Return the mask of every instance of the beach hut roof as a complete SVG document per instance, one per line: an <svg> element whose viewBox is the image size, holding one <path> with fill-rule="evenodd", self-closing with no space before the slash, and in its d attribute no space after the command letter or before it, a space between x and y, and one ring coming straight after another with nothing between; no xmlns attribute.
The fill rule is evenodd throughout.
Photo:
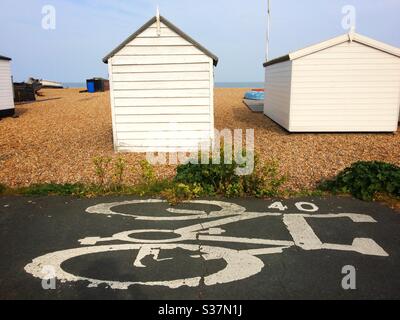
<svg viewBox="0 0 400 320"><path fill-rule="evenodd" d="M365 45L382 51L395 56L400 57L400 49L370 38L359 34L354 32L351 32L344 35L339 36L323 42L305 48L271 60L264 63L264 67L286 61L294 60L317 52L328 48L334 46L350 41L358 42Z"/></svg>
<svg viewBox="0 0 400 320"><path fill-rule="evenodd" d="M0 55L0 60L2 60L11 61L12 59L5 56Z"/></svg>
<svg viewBox="0 0 400 320"><path fill-rule="evenodd" d="M176 33L196 47L206 55L213 59L215 67L218 63L218 57L205 48L173 24L161 15L159 20ZM156 22L157 22L157 17L155 16L146 23L116 48L105 57L104 56L103 62L107 64L109 59L111 58L122 49L129 43Z"/></svg>

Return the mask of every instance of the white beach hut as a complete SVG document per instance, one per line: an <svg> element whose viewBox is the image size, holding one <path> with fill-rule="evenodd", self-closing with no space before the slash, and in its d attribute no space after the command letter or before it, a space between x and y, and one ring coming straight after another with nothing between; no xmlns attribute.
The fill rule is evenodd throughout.
<svg viewBox="0 0 400 320"><path fill-rule="evenodd" d="M123 152L138 152L157 151L162 152L191 151L196 149L200 143L210 142L214 135L214 108L213 104L214 68L218 62L218 58L162 16L155 17L150 20L102 60L108 64L109 73L114 142L115 150Z"/></svg>
<svg viewBox="0 0 400 320"><path fill-rule="evenodd" d="M286 55L265 63L265 86L266 94L264 106L264 113L290 132L396 132L398 127L400 102L400 49L357 34L351 31L350 33Z"/></svg>
<svg viewBox="0 0 400 320"><path fill-rule="evenodd" d="M0 117L13 116L15 112L12 82L11 67L11 59L0 55Z"/></svg>

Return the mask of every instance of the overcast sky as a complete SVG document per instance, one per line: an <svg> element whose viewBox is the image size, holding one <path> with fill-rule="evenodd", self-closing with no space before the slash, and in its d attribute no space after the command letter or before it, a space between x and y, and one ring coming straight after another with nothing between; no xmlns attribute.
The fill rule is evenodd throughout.
<svg viewBox="0 0 400 320"><path fill-rule="evenodd" d="M103 57L154 15L158 3L164 16L220 58L220 63L216 70L216 82L227 82L263 81L263 63L265 54L266 22L266 0L0 0L0 55L11 56L14 79L21 81L30 76L65 82L82 82L87 78L95 76L107 76L107 66L101 62ZM271 0L272 13L271 30L271 47L270 54L272 58L323 40L345 33L342 27L342 6L353 5L357 9L356 21L357 32L395 46L400 47L400 0ZM56 30L46 30L42 28L42 9L43 5L53 5L56 10Z"/></svg>

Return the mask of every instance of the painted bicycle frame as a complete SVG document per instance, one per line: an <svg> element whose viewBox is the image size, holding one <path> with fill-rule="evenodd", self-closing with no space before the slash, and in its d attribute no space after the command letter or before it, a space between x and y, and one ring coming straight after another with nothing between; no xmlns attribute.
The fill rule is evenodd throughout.
<svg viewBox="0 0 400 320"><path fill-rule="evenodd" d="M324 243L319 239L308 222L308 218L326 219L347 218L356 223L377 223L374 219L368 215L351 213L323 214L317 213L318 207L311 203L300 203L296 206L307 213L248 212L241 206L230 202L201 200L184 202L188 204L194 204L218 206L221 210L209 212L198 210L191 210L168 208L170 216L138 215L113 211L114 207L142 204L164 203L166 201L155 199L148 199L98 204L87 209L86 212L92 214L103 214L111 217L115 215L127 216L140 221L185 221L198 220L198 223L172 230L156 229L139 229L121 232L105 238L97 237L89 237L79 240L83 247L55 252L36 258L24 268L27 272L38 278L45 279L42 268L51 266L57 279L63 282L88 281L90 288L105 284L114 289L128 289L131 285L164 286L171 288L178 288L183 286L196 287L202 283L209 286L242 280L253 276L261 272L264 267L264 263L258 256L281 253L286 249L296 246L304 250L331 250L355 252L365 255L387 257L388 253L371 238L355 238L351 245ZM83 277L66 272L61 266L66 261L81 256L98 253L134 250L139 250L131 268L146 268L143 259L150 256L155 261L173 260L173 258L159 259L160 251L173 250L178 248L192 252L190 256L195 259L203 259L207 261L224 259L227 267L211 275L165 281L130 282L122 281L112 281ZM293 240L266 239L224 236L225 231L222 227L230 224L265 217L281 217ZM231 243L257 245L258 249L235 250L222 247L223 243ZM134 236L146 233L151 234L169 234L169 239L141 239ZM98 243L121 241L129 244L107 245L98 245ZM221 247L202 245L207 242L221 242ZM195 240L202 244L187 244ZM259 248L260 244L266 247ZM200 222L205 219L209 221Z"/></svg>

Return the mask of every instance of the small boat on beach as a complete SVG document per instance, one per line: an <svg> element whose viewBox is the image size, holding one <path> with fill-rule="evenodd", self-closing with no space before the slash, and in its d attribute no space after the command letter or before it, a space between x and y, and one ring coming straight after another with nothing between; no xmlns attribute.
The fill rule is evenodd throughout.
<svg viewBox="0 0 400 320"><path fill-rule="evenodd" d="M63 84L58 82L46 80L40 80L41 85L42 83L42 88L49 88L58 89L62 89L64 88Z"/></svg>
<svg viewBox="0 0 400 320"><path fill-rule="evenodd" d="M245 99L250 100L264 100L265 95L264 91L259 91L251 90L253 91L246 92L245 95Z"/></svg>
<svg viewBox="0 0 400 320"><path fill-rule="evenodd" d="M46 80L40 79L36 79L32 77L30 77L26 83L31 84L39 84L41 87L42 88L63 89L64 87L62 83L53 81Z"/></svg>
<svg viewBox="0 0 400 320"><path fill-rule="evenodd" d="M245 93L245 96L243 101L246 106L253 112L263 112L264 108L264 103L265 93L264 89L252 89L252 90Z"/></svg>

